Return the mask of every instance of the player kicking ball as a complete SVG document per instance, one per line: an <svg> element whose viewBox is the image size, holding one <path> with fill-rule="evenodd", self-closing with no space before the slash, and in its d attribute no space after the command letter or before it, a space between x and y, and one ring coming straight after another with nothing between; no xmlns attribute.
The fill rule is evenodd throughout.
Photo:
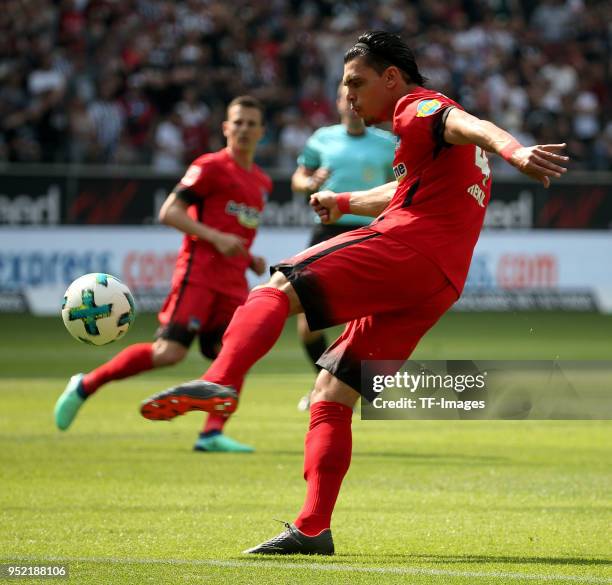
<svg viewBox="0 0 612 585"><path fill-rule="evenodd" d="M351 110L346 98L347 87L340 83L337 94L336 105L341 124L319 128L308 140L298 159L298 166L292 177L292 190L310 195L316 191L325 190L341 192L366 190L393 180L393 162L396 143L395 135L374 127L366 127L362 119ZM313 246L331 238L370 223L373 218L348 214L344 214L335 224L316 223L308 246ZM324 331L310 331L304 314L298 314L297 319L298 333L306 353L317 372L321 369L317 361L329 346ZM298 403L298 409L304 411L310 409L310 392Z"/></svg>
<svg viewBox="0 0 612 585"><path fill-rule="evenodd" d="M222 335L237 307L244 303L248 293L245 271L249 267L260 276L265 270L265 259L250 255L249 250L255 236L266 194L270 192L272 185L270 178L253 162L257 144L263 135L263 108L259 101L249 96L243 96L233 100L228 106L223 131L228 146L216 153L205 154L193 162L182 179L163 204L160 213L160 220L185 234L177 260L170 293L159 314L160 325L154 343L142 343L129 346L109 361L91 372L73 376L55 405L55 423L60 430L67 430L85 402L104 384L156 368L176 364L185 358L195 337L199 337L201 352L213 360L219 352ZM238 442L222 432L227 419L222 400L217 404L213 401L200 403L201 409L211 411L194 446L196 451L251 452L253 448ZM242 384L235 381L234 390L239 391Z"/></svg>
<svg viewBox="0 0 612 585"><path fill-rule="evenodd" d="M344 80L352 108L368 124L393 120L393 131L400 140L393 165L398 184L388 184L363 192L337 194L327 191L312 195L311 203L323 222L334 222L345 212L376 217L372 224L321 243L275 266L270 283L251 292L245 304L237 310L223 338L223 349L201 380L154 395L143 403L141 411L147 418L167 418L169 404L179 401L181 413L198 408L198 401L218 398L237 406L238 395L234 390L254 363L269 351L277 339L289 314L304 313L313 331L346 322L346 329L318 360L323 369L316 380L305 444L304 475L307 484L306 499L298 516L280 535L244 552L268 554L333 554L334 546L330 529L332 512L351 459L351 410L361 393L361 360L406 360L421 338L458 298L462 290L490 197L491 177L485 151L498 154L522 172L549 187L550 180L564 174L563 144L524 147L506 131L466 113L458 103L435 91L425 88L411 49L397 36L384 31L365 32L345 55Z"/></svg>

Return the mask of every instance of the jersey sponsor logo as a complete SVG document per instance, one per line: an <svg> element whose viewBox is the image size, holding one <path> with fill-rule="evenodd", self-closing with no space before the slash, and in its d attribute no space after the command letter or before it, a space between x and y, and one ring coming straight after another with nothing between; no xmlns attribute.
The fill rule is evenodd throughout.
<svg viewBox="0 0 612 585"><path fill-rule="evenodd" d="M476 183L468 188L467 191L469 194L475 198L479 206L485 207L484 202L486 194L480 186Z"/></svg>
<svg viewBox="0 0 612 585"><path fill-rule="evenodd" d="M406 165L404 163L400 162L400 163L396 165L393 167L393 171L395 178L398 182L401 182L407 175L408 174Z"/></svg>
<svg viewBox="0 0 612 585"><path fill-rule="evenodd" d="M435 99L428 99L420 102L417 107L416 117L426 117L432 115L441 108L442 104L439 100Z"/></svg>
<svg viewBox="0 0 612 585"><path fill-rule="evenodd" d="M250 207L243 203L237 203L231 199L227 204L225 210L230 215L234 215L241 226L251 229L256 229L259 224L261 213L256 207Z"/></svg>
<svg viewBox="0 0 612 585"><path fill-rule="evenodd" d="M202 170L200 166L196 165L191 165L187 170L184 176L181 180L180 183L184 186L188 188L194 185L198 180L201 174Z"/></svg>

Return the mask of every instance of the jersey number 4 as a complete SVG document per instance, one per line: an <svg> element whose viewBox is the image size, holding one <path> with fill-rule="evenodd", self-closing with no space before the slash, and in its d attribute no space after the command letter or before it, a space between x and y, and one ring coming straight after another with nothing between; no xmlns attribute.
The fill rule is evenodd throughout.
<svg viewBox="0 0 612 585"><path fill-rule="evenodd" d="M475 164L481 171L483 175L483 186L486 186L491 174L490 169L489 162L485 152L481 147L475 146Z"/></svg>

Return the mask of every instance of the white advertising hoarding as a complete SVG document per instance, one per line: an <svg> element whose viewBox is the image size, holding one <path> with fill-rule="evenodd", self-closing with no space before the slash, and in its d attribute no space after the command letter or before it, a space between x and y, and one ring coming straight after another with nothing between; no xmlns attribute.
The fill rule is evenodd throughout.
<svg viewBox="0 0 612 585"><path fill-rule="evenodd" d="M456 308L466 310L555 309L612 311L612 232L597 231L581 231L539 230L538 231L486 232L482 234L475 250L464 293Z"/></svg>
<svg viewBox="0 0 612 585"><path fill-rule="evenodd" d="M59 311L65 290L74 279L89 272L103 272L115 275L130 287L136 298L140 310L156 310L169 289L175 261L183 237L175 230L163 227L96 227L33 228L0 228L0 311L29 310L36 314L52 314ZM270 262L277 262L303 249L308 241L308 230L274 229L259 233L252 252L265 257ZM251 285L263 282L264 277L258 279L251 273Z"/></svg>
<svg viewBox="0 0 612 585"><path fill-rule="evenodd" d="M38 314L52 314L59 311L65 288L77 277L89 272L106 272L117 276L132 289L142 310L155 310L168 290L181 235L166 227L94 227L34 228L0 228L0 310L29 310ZM481 237L475 252L465 292L456 308L464 310L567 309L612 311L612 233L587 231L516 231L512 232L485 232ZM305 248L309 235L308 229L264 229L260 230L253 249L272 264Z"/></svg>

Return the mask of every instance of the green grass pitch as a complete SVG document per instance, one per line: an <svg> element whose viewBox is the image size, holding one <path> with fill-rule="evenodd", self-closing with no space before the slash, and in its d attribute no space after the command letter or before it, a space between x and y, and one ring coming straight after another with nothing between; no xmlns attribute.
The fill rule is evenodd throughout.
<svg viewBox="0 0 612 585"><path fill-rule="evenodd" d="M194 349L183 364L110 385L87 403L69 432L57 432L52 421L53 404L71 373L92 368L127 344L148 339L155 328L154 317L141 314L124 342L98 349L73 342L58 319L1 315L0 328L0 562L69 564L69 584L323 583L432 584L612 583L612 425L602 421L389 421L354 421L354 457L334 514L335 557L250 558L240 551L282 531L274 519L293 520L301 505L305 487L301 474L304 435L309 417L295 409L299 398L314 380L299 347L290 321L278 346L250 373L240 409L227 430L232 436L257 446L253 455L196 454L190 450L203 418L198 412L169 423L149 422L138 416L139 400L171 384L199 376L205 363ZM590 314L449 314L424 339L416 354L421 358L522 359L612 359L612 317ZM38 583L42 580L13 579L5 582Z"/></svg>

